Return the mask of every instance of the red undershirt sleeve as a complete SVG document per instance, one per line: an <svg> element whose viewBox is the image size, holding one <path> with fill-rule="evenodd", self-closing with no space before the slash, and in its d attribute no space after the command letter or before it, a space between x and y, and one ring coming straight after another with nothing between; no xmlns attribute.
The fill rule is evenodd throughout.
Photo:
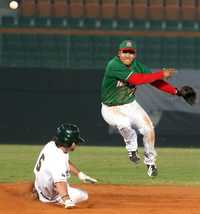
<svg viewBox="0 0 200 214"><path fill-rule="evenodd" d="M151 85L152 85L160 90L170 94L175 95L177 94L177 88L170 84L171 83L166 82L163 80L158 80L151 83Z"/></svg>
<svg viewBox="0 0 200 214"><path fill-rule="evenodd" d="M131 84L136 85L151 83L157 81L155 80L160 80L164 78L164 74L163 71L159 71L159 72L144 74L145 73L135 73L131 75L130 76L127 81Z"/></svg>

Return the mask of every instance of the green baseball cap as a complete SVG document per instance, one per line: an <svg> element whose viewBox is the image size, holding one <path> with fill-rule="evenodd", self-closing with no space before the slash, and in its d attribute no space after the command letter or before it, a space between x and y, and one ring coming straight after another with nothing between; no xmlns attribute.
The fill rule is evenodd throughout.
<svg viewBox="0 0 200 214"><path fill-rule="evenodd" d="M121 42L119 46L119 49L122 50L135 50L136 48L136 43L133 41L129 40L125 40Z"/></svg>

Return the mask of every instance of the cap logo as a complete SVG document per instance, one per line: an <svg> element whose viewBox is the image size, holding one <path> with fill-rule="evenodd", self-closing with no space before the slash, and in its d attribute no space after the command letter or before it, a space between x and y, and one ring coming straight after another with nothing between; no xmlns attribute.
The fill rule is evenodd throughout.
<svg viewBox="0 0 200 214"><path fill-rule="evenodd" d="M127 47L132 47L132 42L130 41L129 40L126 44Z"/></svg>

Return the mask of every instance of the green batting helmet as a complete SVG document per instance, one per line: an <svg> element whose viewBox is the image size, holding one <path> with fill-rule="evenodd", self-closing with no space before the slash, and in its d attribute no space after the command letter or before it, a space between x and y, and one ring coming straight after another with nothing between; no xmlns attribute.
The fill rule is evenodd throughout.
<svg viewBox="0 0 200 214"><path fill-rule="evenodd" d="M79 128L75 125L74 124L70 124L62 123L57 129L56 135L59 141L60 141L60 145L67 146L65 147L70 147L73 143L77 144L81 143L85 143L85 141L84 139L80 137L80 132Z"/></svg>

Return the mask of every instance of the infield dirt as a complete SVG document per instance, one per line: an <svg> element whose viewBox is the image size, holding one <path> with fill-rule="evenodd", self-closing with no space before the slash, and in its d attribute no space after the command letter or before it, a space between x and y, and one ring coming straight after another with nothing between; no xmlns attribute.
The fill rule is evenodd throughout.
<svg viewBox="0 0 200 214"><path fill-rule="evenodd" d="M99 184L95 185L87 184L76 186L89 192L89 201L78 204L76 208L69 210L67 210L60 206L51 204L45 204L33 199L30 189L31 189L31 183L19 183L7 184L5 183L0 185L0 214L60 214L64 213L83 214L148 214L200 214L200 187L182 186L138 186L116 185L103 185Z"/></svg>

